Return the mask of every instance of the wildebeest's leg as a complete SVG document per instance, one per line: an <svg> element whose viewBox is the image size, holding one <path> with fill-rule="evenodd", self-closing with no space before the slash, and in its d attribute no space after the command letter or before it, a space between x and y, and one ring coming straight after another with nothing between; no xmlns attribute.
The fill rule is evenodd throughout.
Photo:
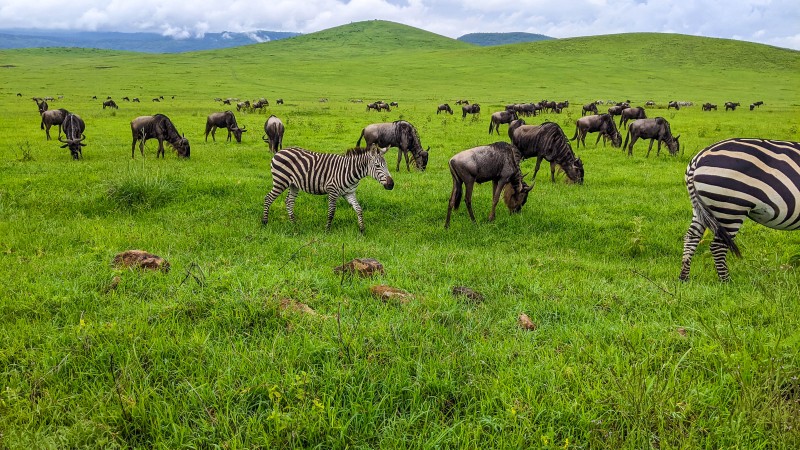
<svg viewBox="0 0 800 450"><path fill-rule="evenodd" d="M289 186L289 191L287 194L285 201L287 209L287 213L289 218L291 222L295 222L294 209L295 201L297 196L299 192L299 188L293 186Z"/></svg>
<svg viewBox="0 0 800 450"><path fill-rule="evenodd" d="M536 176L540 167L541 162L543 159L542 155L541 157L540 155L538 158L537 156L537 161L535 166L534 173L532 179L532 185L535 184L536 178Z"/></svg>
<svg viewBox="0 0 800 450"><path fill-rule="evenodd" d="M135 158L135 148L137 140L137 138L135 134L134 133L132 144L132 159Z"/></svg>
<svg viewBox="0 0 800 450"><path fill-rule="evenodd" d="M264 208L262 218L262 224L267 224L268 221L269 209L274 200L287 188L274 185L271 190L265 197L264 204Z"/></svg>
<svg viewBox="0 0 800 450"><path fill-rule="evenodd" d="M329 231L335 214L336 205L339 195L337 192L328 192L328 214L326 228L326 232Z"/></svg>
<svg viewBox="0 0 800 450"><path fill-rule="evenodd" d="M404 157L407 167L407 171L409 171L410 173L409 156L409 151L408 149L404 149L403 152ZM399 173L399 168L398 171Z"/></svg>
<svg viewBox="0 0 800 450"><path fill-rule="evenodd" d="M639 136L638 134L633 134L631 138L631 140L630 144L628 148L628 156L632 156L632 153L633 147L636 141L638 140ZM627 142L627 138L626 136L626 140Z"/></svg>
<svg viewBox="0 0 800 450"><path fill-rule="evenodd" d="M691 262L700 241L706 228L697 218L695 214L684 238L684 247L683 251L681 272L679 278L682 281L687 281L689 278Z"/></svg>
<svg viewBox="0 0 800 450"><path fill-rule="evenodd" d="M648 152L646 156L647 157L649 157L649 155L652 149L653 144L655 140L656 139L651 139L649 145ZM660 153L660 140L658 145L659 151Z"/></svg>
<svg viewBox="0 0 800 450"><path fill-rule="evenodd" d="M555 179L554 176L555 170L558 165L558 164L554 162L550 162L551 181L551 182L555 183Z"/></svg>
<svg viewBox="0 0 800 450"><path fill-rule="evenodd" d="M595 143L595 146L596 148L599 142L601 137L603 137L603 133L601 132L599 132ZM605 138L604 140L604 148L605 146ZM585 148L585 144L584 142L584 146Z"/></svg>
<svg viewBox="0 0 800 450"><path fill-rule="evenodd" d="M466 205L470 218L474 224L476 221L472 207L472 196L474 185L474 180L470 180L465 182L466 187L465 191L464 201Z"/></svg>
<svg viewBox="0 0 800 450"><path fill-rule="evenodd" d="M493 200L490 214L488 219L491 223L495 218L496 207L498 203L503 189L506 183L502 181L493 181Z"/></svg>
<svg viewBox="0 0 800 450"><path fill-rule="evenodd" d="M353 208L357 215L358 224L360 232L363 236L365 228L364 226L362 209L359 204L355 195L355 191L344 195L344 197Z"/></svg>
<svg viewBox="0 0 800 450"><path fill-rule="evenodd" d="M50 136L49 132L51 125L52 124L48 124L50 123L46 124L46 129L45 127L46 135L46 140L51 140L51 136Z"/></svg>
<svg viewBox="0 0 800 450"><path fill-rule="evenodd" d="M402 155L403 151L399 146L398 148L398 154L397 165L397 169L396 169L399 173L400 165L400 164L402 160Z"/></svg>
<svg viewBox="0 0 800 450"><path fill-rule="evenodd" d="M165 157L165 151L163 143L163 139L159 138L158 141L159 144L157 152L157 158L158 158L160 154L164 159Z"/></svg>

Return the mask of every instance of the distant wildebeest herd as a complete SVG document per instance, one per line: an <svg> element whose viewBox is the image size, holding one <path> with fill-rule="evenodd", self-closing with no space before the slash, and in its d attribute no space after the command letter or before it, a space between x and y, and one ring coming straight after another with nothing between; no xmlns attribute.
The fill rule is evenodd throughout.
<svg viewBox="0 0 800 450"><path fill-rule="evenodd" d="M605 113L600 113L601 100L584 104L573 136L570 140L558 124L550 121L529 125L522 119L546 113L560 114L570 103L543 100L539 102L509 104L490 115L489 134L498 133L500 125L505 124L510 142L496 142L464 150L454 155L448 163L453 185L446 214L445 229L450 226L452 213L464 199L471 221L476 221L472 206L474 184L492 181L492 203L488 221L495 220L495 210L501 196L511 214L519 212L526 203L543 160L550 163L551 181L555 182L555 169L560 168L572 183L584 184L584 163L573 151L569 142L574 140L586 147L585 138L588 133L598 133L596 146L601 138L631 155L637 139L649 139L648 157L654 143L665 144L670 154L675 156L680 150L679 135L673 135L669 122L663 117L648 117L645 107L631 107L630 102L607 102L610 106ZM680 280L688 280L692 257L706 228L714 233L711 251L719 278L724 281L729 279L726 258L728 250L739 256L740 250L733 240L746 217L771 228L782 230L800 230L800 142L735 138L719 142L704 149L693 158L686 170L685 180L693 208L693 219L685 236ZM264 199L262 223L267 224L270 206L284 190L289 219L294 221L294 201L300 191L328 196L328 217L326 229L331 227L338 197L344 197L356 212L360 233L365 231L362 211L354 193L360 180L369 175L389 190L395 186L385 158L389 147L398 147L396 171L404 158L409 172L413 161L415 169L424 171L428 165L430 146L423 150L418 130L407 120L369 124L363 128L354 148L341 155L315 152L297 147L283 148L284 124L274 113L265 120L263 140L274 155L271 161L272 187ZM150 139L158 140L157 156L165 157L164 141L181 157L190 158L189 141L165 114L137 117L130 122L132 142L130 155L134 159L137 141L143 157L145 142ZM41 126L50 141L50 127L58 126L58 139L75 160L82 158L86 125L81 117L63 108L49 109L48 101L55 101L52 97L35 97ZM227 129L227 141L241 142L245 127L240 127L233 112L228 110L210 113L206 119L205 142L210 132L214 142L217 128ZM270 104L264 98L253 101L237 102L237 112L258 112ZM476 120L481 112L479 103L459 100L454 103L462 106L462 120L470 113ZM521 168L522 160L536 158L531 184L526 183ZM367 105L367 110L389 111L399 103L378 101ZM692 102L669 101L666 110L693 106ZM437 106L436 114L454 112L447 102ZM103 108L117 109L118 105L109 96L103 103ZM735 111L740 102L725 102L725 111ZM718 110L716 104L704 103L702 111ZM750 104L751 111L765 104L762 100ZM624 143L619 128L628 128ZM216 98L224 105L235 99ZM649 101L645 105L653 109L656 103ZM621 116L618 125L613 116Z"/></svg>

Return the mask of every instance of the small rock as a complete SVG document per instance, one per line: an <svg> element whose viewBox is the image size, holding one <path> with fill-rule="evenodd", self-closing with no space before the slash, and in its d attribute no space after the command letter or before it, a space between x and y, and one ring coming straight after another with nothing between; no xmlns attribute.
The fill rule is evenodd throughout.
<svg viewBox="0 0 800 450"><path fill-rule="evenodd" d="M413 295L403 290L385 285L377 285L370 288L371 293L376 297L385 302L390 300L398 302L402 304L408 303L413 297Z"/></svg>
<svg viewBox="0 0 800 450"><path fill-rule="evenodd" d="M129 250L116 255L113 260L113 265L118 268L123 267L131 268L132 267L137 267L150 270L160 270L164 272L169 272L170 268L170 264L164 259L158 256L142 250Z"/></svg>
<svg viewBox="0 0 800 450"><path fill-rule="evenodd" d="M484 296L470 288L463 286L456 286L452 288L452 294L455 296L464 296L470 300L477 303L484 301Z"/></svg>
<svg viewBox="0 0 800 450"><path fill-rule="evenodd" d="M519 326L524 329L532 331L537 329L537 325L531 320L527 314L523 313L519 316L518 322Z"/></svg>
<svg viewBox="0 0 800 450"><path fill-rule="evenodd" d="M682 336L686 336L687 332L685 328L682 327L678 327L676 331L677 331L678 334Z"/></svg>
<svg viewBox="0 0 800 450"><path fill-rule="evenodd" d="M377 274L384 275L385 271L383 265L377 260L370 258L356 258L340 266L334 267L334 272L337 273L345 272L349 274L357 274L363 277L370 277Z"/></svg>

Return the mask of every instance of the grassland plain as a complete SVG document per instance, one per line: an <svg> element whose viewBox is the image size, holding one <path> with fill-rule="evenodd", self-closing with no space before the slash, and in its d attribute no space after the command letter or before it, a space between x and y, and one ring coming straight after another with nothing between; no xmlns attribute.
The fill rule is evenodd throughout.
<svg viewBox="0 0 800 450"><path fill-rule="evenodd" d="M797 52L747 43L674 35L632 34L480 48L396 24L378 21L353 24L288 40L218 51L159 56L72 48L0 51L0 294L0 447L205 448L797 448L800 444L800 293L798 236L747 223L737 239L745 257L731 260L732 283L718 283L705 243L696 259L691 283L677 283L683 236L692 216L682 176L693 153L723 138L750 136L800 141L800 58ZM501 209L495 222L488 223L489 187L477 186L474 201L478 223L472 225L463 209L456 211L449 231L442 228L451 184L446 162L456 151L508 137L487 135L489 114L509 102L569 98L573 107L528 122L557 121L571 137L581 104L598 98L658 103L647 114L668 117L685 153L645 157L646 145L639 143L632 158L603 144L575 150L587 165L585 185L552 184L542 172L522 213L512 216ZM265 227L260 224L262 201L270 185L269 156L259 130L271 112L287 123L285 144L338 153L353 146L365 124L403 118L415 124L431 156L427 172L395 171L395 151L388 154L396 189L387 191L368 179L358 189L367 232L359 236L353 211L342 201L330 232L325 234L325 198L301 194L296 205L297 224L291 224L279 198ZM130 119L158 112L168 114L192 143L191 159L155 159L155 142L147 142L145 157L130 158ZM87 124L84 160L75 162L40 130L33 96L65 96L51 104L82 115ZM237 114L249 131L241 144L202 141L206 114L222 109L213 97L262 98L273 101L265 114ZM139 247L166 257L173 266L168 274L113 269L109 262L118 251ZM378 280L342 279L331 268L352 257L375 257L388 268ZM479 121L435 114L436 104L460 98L480 102L484 112ZM409 304L383 303L369 296L368 287L382 282L415 294ZM352 99L399 101L390 113L368 113ZM451 296L453 285L468 285L487 296L479 304ZM318 316L279 310L280 300L289 298L310 305ZM698 104L741 101L741 110L701 112ZM696 106L678 111L662 109L668 100L692 100ZM113 96L121 109L104 111L93 97ZM522 331L515 322L524 312L538 325L536 331ZM766 104L752 113L745 106L758 99ZM140 105L119 101L125 96L142 98Z"/></svg>

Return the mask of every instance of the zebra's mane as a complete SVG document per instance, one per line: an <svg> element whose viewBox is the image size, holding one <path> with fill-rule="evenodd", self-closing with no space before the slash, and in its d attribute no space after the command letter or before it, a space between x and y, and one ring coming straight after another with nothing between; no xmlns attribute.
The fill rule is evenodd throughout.
<svg viewBox="0 0 800 450"><path fill-rule="evenodd" d="M355 147L350 149L349 149L345 152L344 156L357 156L369 153L371 149L372 148L366 147Z"/></svg>

